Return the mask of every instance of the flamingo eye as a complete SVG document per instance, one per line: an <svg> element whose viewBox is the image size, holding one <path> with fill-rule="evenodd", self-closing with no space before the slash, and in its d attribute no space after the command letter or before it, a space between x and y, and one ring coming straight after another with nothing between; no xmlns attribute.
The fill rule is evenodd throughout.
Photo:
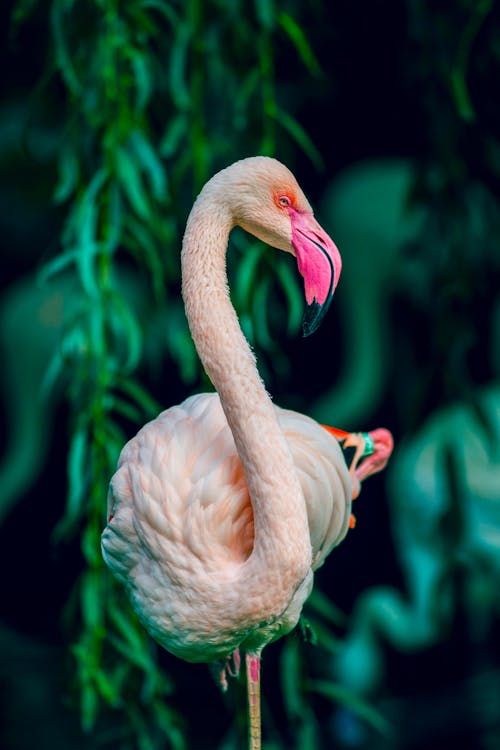
<svg viewBox="0 0 500 750"><path fill-rule="evenodd" d="M278 197L278 201L281 207L289 207L291 206L291 202L289 197L285 195Z"/></svg>

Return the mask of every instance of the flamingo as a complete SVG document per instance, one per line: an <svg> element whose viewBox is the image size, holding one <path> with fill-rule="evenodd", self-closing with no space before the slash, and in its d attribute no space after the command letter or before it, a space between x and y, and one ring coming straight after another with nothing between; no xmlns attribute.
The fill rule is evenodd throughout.
<svg viewBox="0 0 500 750"><path fill-rule="evenodd" d="M240 650L245 656L249 721L249 748L261 750L260 663L262 648L292 630L312 589L314 572L346 534L351 521L351 497L359 492L359 480L384 466L392 447L391 434L382 429L363 436L331 431L306 416L274 406L259 375L255 358L242 332L230 300L226 272L226 253L229 233L236 224L272 246L294 255L304 282L307 307L303 320L306 336L318 327L331 301L342 268L338 249L313 216L313 211L290 170L272 158L258 156L240 160L213 176L200 192L188 218L181 255L183 299L194 345L216 392L195 395L165 411L143 427L123 449L108 493L108 522L102 536L103 557L115 576L124 584L139 619L153 638L170 653L190 662L209 662L215 666L221 686L226 689L228 676L239 670ZM339 443L351 444L356 454L349 469Z"/></svg>

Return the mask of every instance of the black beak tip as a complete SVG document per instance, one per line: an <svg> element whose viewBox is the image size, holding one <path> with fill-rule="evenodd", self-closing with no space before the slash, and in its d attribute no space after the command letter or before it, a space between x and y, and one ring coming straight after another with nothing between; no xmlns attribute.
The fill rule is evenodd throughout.
<svg viewBox="0 0 500 750"><path fill-rule="evenodd" d="M307 337L314 333L318 329L326 314L332 298L330 297L321 305L314 299L312 303L306 307L302 323L303 337Z"/></svg>

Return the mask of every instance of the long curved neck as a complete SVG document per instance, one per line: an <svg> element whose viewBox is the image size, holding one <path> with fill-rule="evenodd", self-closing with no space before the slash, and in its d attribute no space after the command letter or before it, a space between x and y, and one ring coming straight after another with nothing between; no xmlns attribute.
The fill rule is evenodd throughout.
<svg viewBox="0 0 500 750"><path fill-rule="evenodd" d="M268 579L261 576L264 569L269 565L286 606L290 596L309 572L311 561L311 549L306 508L288 444L279 426L275 410L257 370L255 359L243 334L229 296L226 269L226 253L229 233L233 225L232 218L221 200L208 191L203 191L192 209L184 237L182 253L183 294L189 326L198 353L208 375L217 390L245 472L254 514L255 536L253 551L243 568L249 584L256 579L272 598Z"/></svg>

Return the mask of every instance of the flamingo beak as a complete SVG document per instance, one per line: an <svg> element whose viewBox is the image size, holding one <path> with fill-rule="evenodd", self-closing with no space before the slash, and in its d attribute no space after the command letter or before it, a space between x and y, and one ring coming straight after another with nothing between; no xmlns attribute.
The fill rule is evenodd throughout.
<svg viewBox="0 0 500 750"><path fill-rule="evenodd" d="M307 307L303 317L303 336L309 336L317 329L325 316L328 309L341 273L342 263L340 254L335 244L322 228L310 212L300 212L291 208L290 213L292 232L291 242L296 254L298 269L304 280L305 294Z"/></svg>

